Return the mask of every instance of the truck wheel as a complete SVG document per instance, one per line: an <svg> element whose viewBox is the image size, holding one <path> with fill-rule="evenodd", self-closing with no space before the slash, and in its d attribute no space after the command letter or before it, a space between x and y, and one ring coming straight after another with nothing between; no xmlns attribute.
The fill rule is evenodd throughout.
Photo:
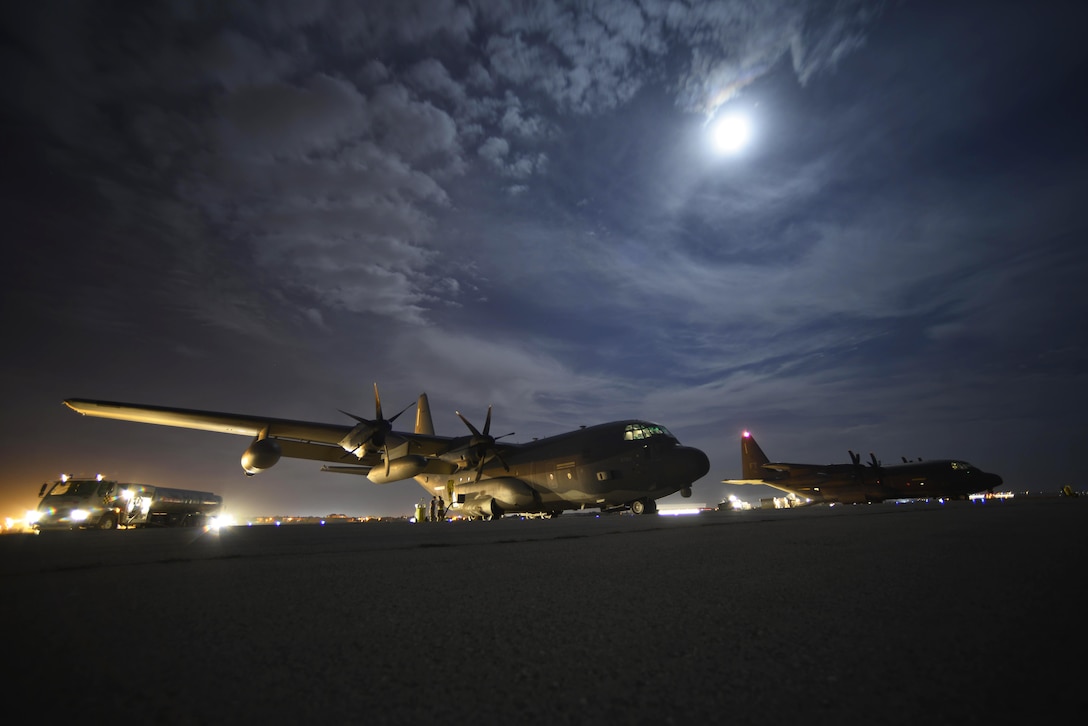
<svg viewBox="0 0 1088 726"><path fill-rule="evenodd" d="M117 521L112 513L107 513L98 521L97 529L104 530L112 530L117 528Z"/></svg>

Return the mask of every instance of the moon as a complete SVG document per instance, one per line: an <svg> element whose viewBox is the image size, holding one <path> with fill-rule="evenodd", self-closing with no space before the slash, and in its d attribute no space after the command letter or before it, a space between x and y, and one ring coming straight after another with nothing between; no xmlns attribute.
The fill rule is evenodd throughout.
<svg viewBox="0 0 1088 726"><path fill-rule="evenodd" d="M713 142L718 151L729 154L736 153L746 146L751 136L751 126L749 120L743 116L735 114L725 116L715 122L712 129Z"/></svg>

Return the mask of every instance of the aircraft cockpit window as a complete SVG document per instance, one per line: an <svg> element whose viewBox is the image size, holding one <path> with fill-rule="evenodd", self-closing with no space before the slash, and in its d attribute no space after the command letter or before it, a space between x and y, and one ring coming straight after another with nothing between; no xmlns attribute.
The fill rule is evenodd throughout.
<svg viewBox="0 0 1088 726"><path fill-rule="evenodd" d="M657 436L666 436L672 438L672 434L662 426L651 424L630 424L625 427L624 440L638 440L647 439Z"/></svg>
<svg viewBox="0 0 1088 726"><path fill-rule="evenodd" d="M964 462L956 461L951 461L951 467L953 470L964 471L968 471L972 468L970 465Z"/></svg>

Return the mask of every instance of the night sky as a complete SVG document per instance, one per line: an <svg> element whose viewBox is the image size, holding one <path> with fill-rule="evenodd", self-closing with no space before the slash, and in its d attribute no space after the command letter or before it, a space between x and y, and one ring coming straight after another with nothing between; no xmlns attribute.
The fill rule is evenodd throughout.
<svg viewBox="0 0 1088 726"><path fill-rule="evenodd" d="M6 4L0 12L3 83L2 186L4 253L0 516L35 507L38 485L67 472L215 491L238 517L266 514L406 514L424 492L411 480L377 487L361 477L322 474L317 462L286 460L260 476L245 478L238 463L246 438L81 417L61 405L68 396L352 424L338 409L372 417L375 381L389 415L428 392L438 434L467 434L455 409L479 425L493 404L493 430L519 442L613 419L647 418L708 453L712 468L688 501L713 505L732 492L753 500L774 490L720 484L740 474L739 435L749 428L772 459L816 463L848 462L848 448L882 458L959 458L1001 475L1014 492L1079 486L1088 392L1088 126L1084 3L948 2L415 2L112 3L63 1ZM734 151L714 145L717 122L736 116L747 118L751 136Z"/></svg>

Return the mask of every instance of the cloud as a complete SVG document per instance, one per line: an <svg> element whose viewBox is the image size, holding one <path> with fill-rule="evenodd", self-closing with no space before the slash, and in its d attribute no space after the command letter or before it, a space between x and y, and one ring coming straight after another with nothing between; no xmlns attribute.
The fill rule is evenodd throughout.
<svg viewBox="0 0 1088 726"><path fill-rule="evenodd" d="M479 148L477 152L490 166L504 176L515 179L526 179L535 172L545 167L547 158L544 154L511 156L509 142L504 139L490 136Z"/></svg>
<svg viewBox="0 0 1088 726"><path fill-rule="evenodd" d="M219 99L217 106L220 154L227 157L253 155L302 157L308 154L334 151L341 142L352 137L363 121L364 99L349 82L318 73L300 86L283 83L241 87Z"/></svg>
<svg viewBox="0 0 1088 726"><path fill-rule="evenodd" d="M707 3L681 9L671 6L663 19L669 29L691 44L691 66L679 77L680 105L687 110L713 115L717 109L771 69L783 57L789 53L798 80L805 85L816 73L833 68L850 53L863 45L865 28L880 14L884 2L867 0L848 0L844 2L770 2L751 5L740 3Z"/></svg>
<svg viewBox="0 0 1088 726"><path fill-rule="evenodd" d="M481 170L494 175L506 199L529 199L535 179L551 171L550 146L559 143L562 115L589 116L614 110L646 85L666 79L669 59L686 50L692 59L680 76L682 87L704 98L684 105L705 108L709 92L760 75L788 48L800 75L806 79L856 47L866 20L863 5L814 6L777 3L758 7L725 3L687 7L675 4L600 2L573 7L562 3L481 3L470 8L451 1L352 3L330 0L305 7L285 2L241 7L215 20L159 9L142 24L125 21L119 32L139 39L131 45L99 43L108 21L50 24L37 13L28 45L63 61L46 72L23 59L24 80L49 71L14 99L27 115L43 118L73 148L83 148L102 162L102 175L142 174L150 209L156 196L172 200L208 223L186 253L180 240L193 231L175 215L160 220L163 236L175 240L180 291L195 290L186 280L224 268L183 259L227 259L322 306L425 322L428 317L428 288L436 278L453 279L468 267L446 262L447 274L435 274L445 254L457 259L467 254L434 237L436 213L454 204L453 193L482 183ZM219 319L232 330L261 330L260 305L243 304ZM204 309L208 297L193 292L192 312ZM130 119L127 129L110 128L113 117ZM748 195L752 205L767 202L754 188ZM217 286L226 291L237 287L226 278Z"/></svg>

